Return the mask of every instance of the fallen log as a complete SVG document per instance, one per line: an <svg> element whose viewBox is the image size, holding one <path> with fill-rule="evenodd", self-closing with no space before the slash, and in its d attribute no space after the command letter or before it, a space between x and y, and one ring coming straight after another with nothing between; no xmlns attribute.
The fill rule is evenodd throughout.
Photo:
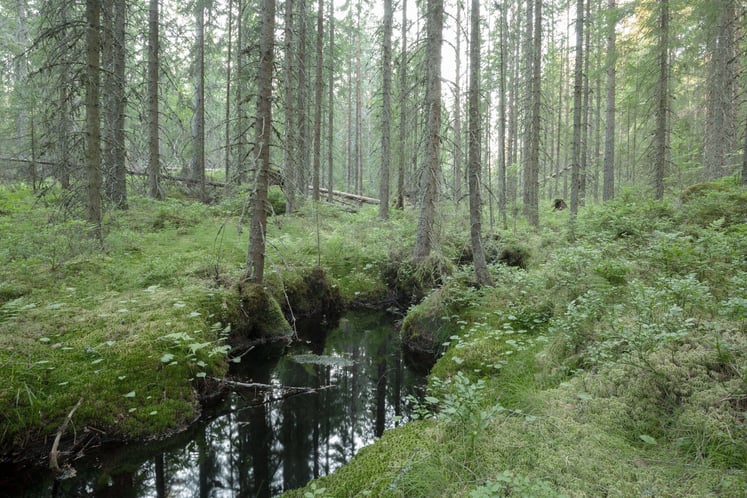
<svg viewBox="0 0 747 498"><path fill-rule="evenodd" d="M336 196L343 197L349 199L355 200L364 203L375 204L379 204L380 200L378 199L355 194L334 190L332 190L332 194ZM329 190L325 188L320 187L319 190L320 194L328 194ZM309 190L313 190L313 187L309 186Z"/></svg>

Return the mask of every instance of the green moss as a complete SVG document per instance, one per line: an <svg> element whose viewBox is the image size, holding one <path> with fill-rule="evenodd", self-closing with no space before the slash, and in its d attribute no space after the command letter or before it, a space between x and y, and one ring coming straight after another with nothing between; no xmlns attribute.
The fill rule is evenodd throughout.
<svg viewBox="0 0 747 498"><path fill-rule="evenodd" d="M235 296L227 301L226 319L231 325L231 333L228 339L229 343L236 349L244 349L252 344L254 340L275 337L283 337L291 334L292 330L275 298L261 285L248 282L240 282L235 289Z"/></svg>
<svg viewBox="0 0 747 498"><path fill-rule="evenodd" d="M315 315L334 315L340 313L343 306L341 294L339 288L331 282L325 270L319 267L313 267L302 269L297 269L282 282L276 281L272 287L272 293L279 298L285 312L297 318Z"/></svg>

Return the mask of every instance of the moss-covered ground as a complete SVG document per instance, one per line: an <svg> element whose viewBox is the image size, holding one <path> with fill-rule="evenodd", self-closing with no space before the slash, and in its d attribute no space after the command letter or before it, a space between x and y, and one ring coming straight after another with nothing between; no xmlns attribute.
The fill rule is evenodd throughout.
<svg viewBox="0 0 747 498"><path fill-rule="evenodd" d="M430 373L428 394L415 405L421 419L389 431L375 444L361 451L348 466L283 496L553 497L562 496L747 496L747 212L747 192L724 182L696 187L667 202L644 202L632 191L602 207L590 207L580 214L570 238L567 212L544 216L542 230L499 232L500 238L520 242L531 258L525 269L492 265L495 287L476 288L468 266L463 267L407 314L402 333L418 346L428 344L440 357Z"/></svg>
<svg viewBox="0 0 747 498"><path fill-rule="evenodd" d="M239 327L258 334L289 333L289 326L279 311L313 312L320 294L334 298L334 305L386 301L389 292L378 277L379 264L387 258L389 242L367 245L367 241L385 240L386 225L369 230L375 212L351 213L327 206L310 207L291 217L277 216L271 220L265 290L239 284L244 270L248 239L248 220L242 218L245 196L238 195L213 206L175 199L159 202L133 196L128 210L108 212L104 224L104 245L89 237L88 228L61 192L34 193L22 186L0 187L0 373L0 461L43 456L72 408L82 398L66 437L86 435L97 440L150 438L181 430L200 414L200 398L214 394L205 379L223 375L233 354L228 343L242 345L242 338L235 338ZM319 262L324 271L314 270Z"/></svg>
<svg viewBox="0 0 747 498"><path fill-rule="evenodd" d="M287 496L746 496L747 480L747 192L727 181L695 187L665 202L644 202L638 192L627 192L604 206L584 208L570 232L568 214L544 207L539 231L517 222L486 235L490 255L521 254L521 266L491 263L492 287L475 286L464 244L468 239L466 214L444 205L436 227L439 244L432 258L418 266L406 259L414 241L416 211L393 211L391 221L379 221L374 207L354 211L310 203L295 214L271 217L268 240L266 289L287 314L291 296L301 311L314 308L305 285L321 282L317 264L344 305L411 303L401 332L412 347L437 356L426 397L415 403L420 419L389 431L375 444L362 450L347 466ZM129 210L106 215L104 251L86 236L86 226L63 210L64 200L55 195L39 197L22 188L3 188L0 192L0 365L5 381L0 388L0 448L2 455L51 438L79 399L84 399L73 418L74 431L91 431L115 438L149 437L182 428L198 415L202 377L221 376L232 356L226 345L231 311L241 298L236 290L245 262L248 233L241 196L210 206L175 200L160 202L134 197Z"/></svg>

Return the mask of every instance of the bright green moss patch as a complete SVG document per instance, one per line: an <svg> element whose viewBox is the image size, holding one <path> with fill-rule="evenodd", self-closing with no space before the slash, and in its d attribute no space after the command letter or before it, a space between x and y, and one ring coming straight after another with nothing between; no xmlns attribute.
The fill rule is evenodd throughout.
<svg viewBox="0 0 747 498"><path fill-rule="evenodd" d="M222 375L225 368L224 339L221 325L212 323L213 318L196 308L182 293L158 288L146 289L140 292L116 293L84 299L69 287L59 294L56 303L44 303L28 297L13 318L0 324L0 364L5 374L5 381L0 391L4 432L2 438L4 451L54 433L79 398L84 400L76 413L76 424L97 428L110 438L141 437L182 428L200 413L192 382L202 376ZM207 292L197 287L185 295Z"/></svg>

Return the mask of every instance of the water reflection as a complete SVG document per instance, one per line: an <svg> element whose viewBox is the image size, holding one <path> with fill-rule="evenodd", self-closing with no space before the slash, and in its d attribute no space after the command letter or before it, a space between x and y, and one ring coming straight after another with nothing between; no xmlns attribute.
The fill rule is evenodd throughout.
<svg viewBox="0 0 747 498"><path fill-rule="evenodd" d="M422 387L422 377L403 364L397 333L390 317L379 313L349 313L328 333L314 324L298 330L302 340L281 352L270 347L252 351L232 373L247 381L278 386L270 390L249 390L231 395L218 415L171 440L149 445L134 445L98 455L86 468L82 462L75 463L79 477L55 485L50 479L41 484L27 485L25 490L9 496L110 497L270 497L305 484L312 478L329 473L348 462L357 451L409 415L403 399ZM313 392L288 392L280 386L300 386L320 389Z"/></svg>

